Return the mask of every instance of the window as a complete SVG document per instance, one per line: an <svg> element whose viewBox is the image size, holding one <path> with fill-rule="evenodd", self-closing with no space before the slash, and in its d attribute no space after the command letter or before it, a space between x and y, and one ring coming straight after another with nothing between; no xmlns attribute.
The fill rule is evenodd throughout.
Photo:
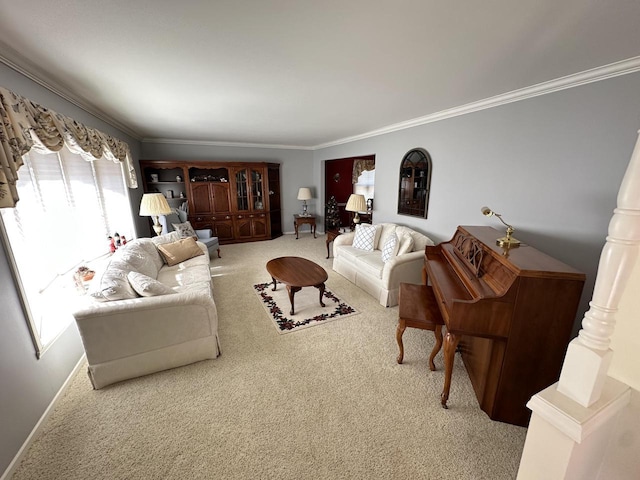
<svg viewBox="0 0 640 480"><path fill-rule="evenodd" d="M374 195L375 175L375 170L365 170L360 175L356 184L354 184L354 193L364 195L367 200L373 199Z"/></svg>
<svg viewBox="0 0 640 480"><path fill-rule="evenodd" d="M24 165L20 168L17 188L21 199L14 208L0 209L0 225L7 255L12 264L16 283L21 294L25 312L39 357L72 321L70 305L80 299L81 295L73 281L73 274L79 266L89 264L109 253L108 237L116 232L129 238L133 235L133 222L122 165L105 159L88 161L64 148L56 153L40 153L34 150L24 156Z"/></svg>

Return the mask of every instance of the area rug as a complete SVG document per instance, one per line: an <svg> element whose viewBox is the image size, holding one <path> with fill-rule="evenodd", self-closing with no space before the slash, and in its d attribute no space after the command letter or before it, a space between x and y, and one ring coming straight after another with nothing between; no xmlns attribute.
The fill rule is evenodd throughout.
<svg viewBox="0 0 640 480"><path fill-rule="evenodd" d="M273 321L278 332L282 334L297 331L308 327L320 325L337 319L341 319L359 313L355 309L344 302L329 290L325 289L323 300L325 307L319 305L319 290L313 287L304 287L294 295L295 312L293 316L289 314L291 306L285 284L278 283L276 291L272 291L273 282L254 284L254 289L270 317Z"/></svg>

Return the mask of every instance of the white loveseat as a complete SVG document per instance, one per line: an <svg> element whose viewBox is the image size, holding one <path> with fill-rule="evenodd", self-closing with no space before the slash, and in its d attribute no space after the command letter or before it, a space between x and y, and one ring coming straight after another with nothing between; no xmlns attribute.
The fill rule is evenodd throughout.
<svg viewBox="0 0 640 480"><path fill-rule="evenodd" d="M176 232L152 238L142 238L129 242L110 257L108 264L98 271L91 283L87 301L73 313L83 342L88 362L88 374L95 389L117 382L215 357L220 355L217 312L214 304L207 246L192 239L181 240ZM197 255L180 262L180 257L169 257L169 261L179 261L170 267L158 249L179 246L183 243L192 249L182 256Z"/></svg>
<svg viewBox="0 0 640 480"><path fill-rule="evenodd" d="M435 245L432 240L421 233L404 226L388 223L375 225L376 232L372 251L364 250L353 245L356 232L352 232L340 235L334 240L333 252L334 252L333 270L340 274L377 299L381 305L390 307L398 304L398 293L401 282L418 284L422 283L422 270L424 263L424 250L427 245ZM398 248L391 252L387 261L383 260L382 249L392 235L396 236Z"/></svg>

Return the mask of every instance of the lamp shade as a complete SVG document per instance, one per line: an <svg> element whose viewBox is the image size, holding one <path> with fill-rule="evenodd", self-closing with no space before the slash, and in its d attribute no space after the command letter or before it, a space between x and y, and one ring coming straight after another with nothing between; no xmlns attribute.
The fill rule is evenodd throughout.
<svg viewBox="0 0 640 480"><path fill-rule="evenodd" d="M143 195L141 202L139 214L141 216L152 216L167 215L172 212L171 208L163 194L159 193L147 193Z"/></svg>
<svg viewBox="0 0 640 480"><path fill-rule="evenodd" d="M305 187L301 187L303 188L299 188L297 199L300 200L308 200L312 199L312 197L310 189Z"/></svg>
<svg viewBox="0 0 640 480"><path fill-rule="evenodd" d="M347 202L345 209L346 211L355 212L367 212L367 207L364 195L359 194L351 194Z"/></svg>

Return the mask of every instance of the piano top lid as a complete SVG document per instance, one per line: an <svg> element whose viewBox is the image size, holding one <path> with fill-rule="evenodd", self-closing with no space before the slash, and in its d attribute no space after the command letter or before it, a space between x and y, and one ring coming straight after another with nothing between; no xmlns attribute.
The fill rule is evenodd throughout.
<svg viewBox="0 0 640 480"><path fill-rule="evenodd" d="M564 278L572 278L585 281L585 274L574 268L524 243L518 247L509 249L505 257L505 249L495 244L497 239L505 236L505 233L488 226L458 226L459 230L466 234L471 235L483 243L489 251L493 252L493 257L498 260L509 269L516 270L520 276L539 277L557 276Z"/></svg>

